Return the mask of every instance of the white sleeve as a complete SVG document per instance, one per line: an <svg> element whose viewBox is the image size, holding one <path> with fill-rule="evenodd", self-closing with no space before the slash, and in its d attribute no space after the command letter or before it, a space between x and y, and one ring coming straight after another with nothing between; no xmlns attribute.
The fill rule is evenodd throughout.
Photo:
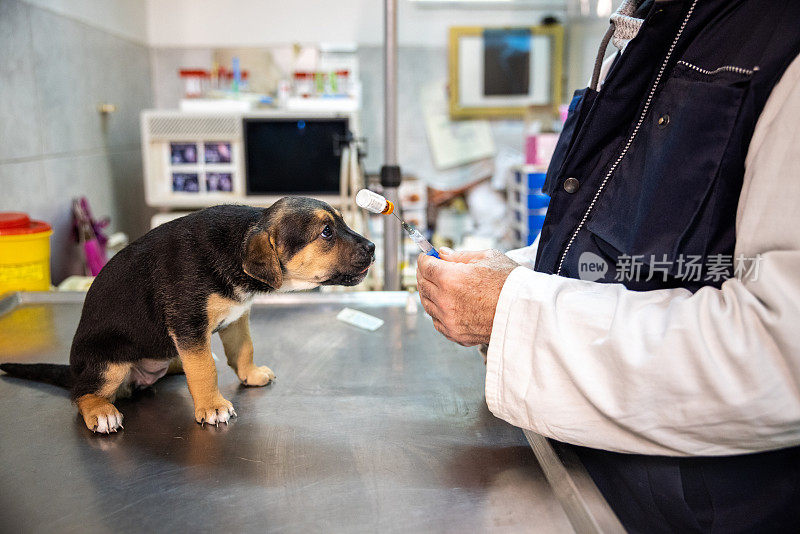
<svg viewBox="0 0 800 534"><path fill-rule="evenodd" d="M525 247L508 251L506 255L515 262L525 267L532 269L534 268L538 247L540 235L539 235L530 246Z"/></svg>
<svg viewBox="0 0 800 534"><path fill-rule="evenodd" d="M747 156L744 183L739 203L735 257L761 258L751 273L726 281L720 289L705 287L694 293L679 288L635 293L618 284L600 284L538 273L521 267L514 270L504 285L496 311L487 360L486 399L491 412L513 424L565 442L621 452L672 455L721 455L753 452L800 444L800 153L800 60L796 58L772 93L760 117Z"/></svg>

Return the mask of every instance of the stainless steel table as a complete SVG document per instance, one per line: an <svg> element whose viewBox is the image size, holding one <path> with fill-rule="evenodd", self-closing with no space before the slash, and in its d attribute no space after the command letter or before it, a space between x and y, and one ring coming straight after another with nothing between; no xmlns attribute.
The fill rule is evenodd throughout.
<svg viewBox="0 0 800 534"><path fill-rule="evenodd" d="M240 414L229 425L201 427L193 421L192 403L183 376L166 377L150 389L115 404L125 415L125 431L108 436L91 434L84 426L63 389L4 376L0 380L0 455L0 531L7 532L307 532L311 531L386 532L571 531L571 523L584 531L599 526L591 507L602 507L590 482L581 481L594 503L581 502L566 465L556 456L547 460L550 476L562 479L556 491L567 508L562 508L522 432L491 415L483 399L484 365L476 351L452 344L438 334L425 314L406 315L404 293L309 294L267 296L256 303L251 316L257 362L271 366L279 378L267 388L244 388L222 362L218 363L220 388ZM70 342L80 316L81 293L16 293L0 299L0 361L67 362ZM346 305L385 319L386 324L372 333L336 321L335 316ZM222 345L215 339L214 352L222 357ZM553 452L544 439L545 455Z"/></svg>

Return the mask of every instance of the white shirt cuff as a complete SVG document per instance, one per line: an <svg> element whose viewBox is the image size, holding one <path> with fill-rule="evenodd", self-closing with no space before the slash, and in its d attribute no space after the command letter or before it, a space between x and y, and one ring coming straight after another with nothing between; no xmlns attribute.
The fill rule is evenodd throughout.
<svg viewBox="0 0 800 534"><path fill-rule="evenodd" d="M508 369L508 363L513 369L514 363L506 361L506 356L513 359L514 353L513 349L506 351L507 334L511 329L520 328L514 321L519 318L514 309L519 298L525 293L529 293L532 287L530 277L549 277L522 266L513 270L505 282L500 294L493 321L493 326L487 353L487 362L485 388L485 396L488 408L495 416L527 429L536 430L533 419L529 414L520 421L518 413L516 418L504 409L510 405L503 396L506 390L503 386L504 374ZM527 313L523 314L532 335L536 325L536 317L531 315L529 308Z"/></svg>

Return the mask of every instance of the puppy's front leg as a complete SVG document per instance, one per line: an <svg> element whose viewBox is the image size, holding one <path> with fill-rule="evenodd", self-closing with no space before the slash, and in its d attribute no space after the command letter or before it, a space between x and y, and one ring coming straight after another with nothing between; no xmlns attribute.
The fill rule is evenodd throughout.
<svg viewBox="0 0 800 534"><path fill-rule="evenodd" d="M275 375L268 366L255 366L253 359L254 350L249 327L249 313L245 313L238 319L219 332L223 343L224 349L229 366L234 370L243 384L247 386L265 386L274 379Z"/></svg>
<svg viewBox="0 0 800 534"><path fill-rule="evenodd" d="M182 348L178 345L178 351L187 380L189 390L194 402L195 418L198 423L207 423L216 425L222 422L227 423L230 417L236 415L233 405L221 395L218 389L216 369L210 347L210 343L206 342L202 345L189 348Z"/></svg>

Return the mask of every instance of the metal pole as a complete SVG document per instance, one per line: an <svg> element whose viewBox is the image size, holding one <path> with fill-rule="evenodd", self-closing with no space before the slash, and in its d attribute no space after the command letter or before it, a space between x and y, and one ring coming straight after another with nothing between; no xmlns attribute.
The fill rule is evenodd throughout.
<svg viewBox="0 0 800 534"><path fill-rule="evenodd" d="M397 0L385 0L384 51L385 68L384 73L384 164L381 170L381 180L384 196L397 205L397 190L401 180L401 174L397 159ZM393 217L384 217L384 290L400 290L399 258L401 229L397 220Z"/></svg>
<svg viewBox="0 0 800 534"><path fill-rule="evenodd" d="M384 95L385 99L384 108L385 117L384 130L384 140L385 152L384 157L386 165L397 165L397 53L397 0L385 0L385 32L384 55L385 62L384 73Z"/></svg>

